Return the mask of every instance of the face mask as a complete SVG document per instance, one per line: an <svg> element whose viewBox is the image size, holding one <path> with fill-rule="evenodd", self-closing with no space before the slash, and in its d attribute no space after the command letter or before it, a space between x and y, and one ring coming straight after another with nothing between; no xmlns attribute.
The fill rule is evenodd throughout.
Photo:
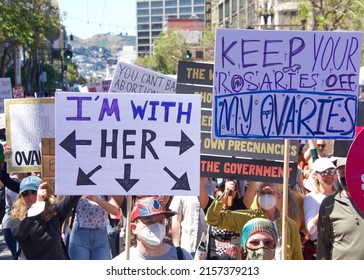
<svg viewBox="0 0 364 280"><path fill-rule="evenodd" d="M269 210L276 206L277 201L275 196L270 194L262 194L258 196L258 202L262 209Z"/></svg>
<svg viewBox="0 0 364 280"><path fill-rule="evenodd" d="M255 250L254 250L247 248L247 260L272 260L274 257L275 253L275 249L272 249L264 248L263 247Z"/></svg>
<svg viewBox="0 0 364 280"><path fill-rule="evenodd" d="M166 232L166 226L159 223L154 223L143 228L139 237L140 241L141 240L148 245L153 246L158 246L163 240L165 236Z"/></svg>

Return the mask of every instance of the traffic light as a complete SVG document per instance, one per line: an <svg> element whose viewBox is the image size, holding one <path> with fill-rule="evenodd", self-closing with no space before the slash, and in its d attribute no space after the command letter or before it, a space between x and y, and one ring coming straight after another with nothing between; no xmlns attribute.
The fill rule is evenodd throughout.
<svg viewBox="0 0 364 280"><path fill-rule="evenodd" d="M192 58L192 54L188 49L185 54L185 58L187 59L191 59Z"/></svg>
<svg viewBox="0 0 364 280"><path fill-rule="evenodd" d="M72 59L73 53L73 52L69 50L65 50L63 55L65 60L68 61L70 61Z"/></svg>

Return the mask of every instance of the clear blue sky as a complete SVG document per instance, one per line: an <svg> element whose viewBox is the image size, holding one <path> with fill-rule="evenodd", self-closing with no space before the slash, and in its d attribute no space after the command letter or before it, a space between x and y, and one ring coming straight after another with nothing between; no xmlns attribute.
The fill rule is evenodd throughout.
<svg viewBox="0 0 364 280"><path fill-rule="evenodd" d="M136 0L58 0L62 21L66 28L67 35L72 34L83 39L89 38L96 34L103 33L119 34L120 33L128 33L128 35L136 35ZM67 12L67 16L63 17L63 12Z"/></svg>

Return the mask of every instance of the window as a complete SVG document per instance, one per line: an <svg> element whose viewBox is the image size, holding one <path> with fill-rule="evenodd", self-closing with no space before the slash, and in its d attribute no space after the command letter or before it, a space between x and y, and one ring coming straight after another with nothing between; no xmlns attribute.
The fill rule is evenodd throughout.
<svg viewBox="0 0 364 280"><path fill-rule="evenodd" d="M140 23L149 22L149 17L138 17L137 22Z"/></svg>
<svg viewBox="0 0 364 280"><path fill-rule="evenodd" d="M177 6L177 0L168 0L166 1L165 2L165 6Z"/></svg>
<svg viewBox="0 0 364 280"><path fill-rule="evenodd" d="M197 6L195 7L194 8L194 12L196 13L201 12L199 13L204 13L204 7L202 6Z"/></svg>
<svg viewBox="0 0 364 280"><path fill-rule="evenodd" d="M190 15L191 11L191 7L180 7L179 9L181 14L184 14L189 13Z"/></svg>
<svg viewBox="0 0 364 280"><path fill-rule="evenodd" d="M203 59L203 51L196 51L196 59Z"/></svg>
<svg viewBox="0 0 364 280"><path fill-rule="evenodd" d="M149 8L149 2L138 2L137 4L137 8Z"/></svg>
<svg viewBox="0 0 364 280"><path fill-rule="evenodd" d="M138 39L138 44L148 44L149 46L150 40L148 39Z"/></svg>
<svg viewBox="0 0 364 280"><path fill-rule="evenodd" d="M191 5L191 0L180 0L180 6L184 6Z"/></svg>
<svg viewBox="0 0 364 280"><path fill-rule="evenodd" d="M138 32L138 37L148 37L149 36L149 32Z"/></svg>
<svg viewBox="0 0 364 280"><path fill-rule="evenodd" d="M137 15L149 15L149 9L138 9L137 11Z"/></svg>
<svg viewBox="0 0 364 280"><path fill-rule="evenodd" d="M162 15L163 13L163 9L152 9L151 12L152 15Z"/></svg>
<svg viewBox="0 0 364 280"><path fill-rule="evenodd" d="M152 1L151 4L152 9L154 7L163 7L163 1Z"/></svg>
<svg viewBox="0 0 364 280"><path fill-rule="evenodd" d="M163 22L163 16L152 16L151 18L151 22Z"/></svg>
<svg viewBox="0 0 364 280"><path fill-rule="evenodd" d="M169 15L172 14L177 14L177 8L165 8L165 13Z"/></svg>
<svg viewBox="0 0 364 280"><path fill-rule="evenodd" d="M149 24L138 24L138 30L149 30Z"/></svg>

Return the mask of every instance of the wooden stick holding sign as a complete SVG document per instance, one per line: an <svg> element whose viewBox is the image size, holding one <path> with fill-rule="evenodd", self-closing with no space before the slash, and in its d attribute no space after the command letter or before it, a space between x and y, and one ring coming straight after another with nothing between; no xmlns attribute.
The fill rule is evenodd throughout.
<svg viewBox="0 0 364 280"><path fill-rule="evenodd" d="M131 222L131 218L132 200L132 196L127 196L127 205L126 222L126 226L125 231L126 229L125 244L125 259L128 260L129 260L130 256L130 248L131 234L131 230L130 226Z"/></svg>
<svg viewBox="0 0 364 280"><path fill-rule="evenodd" d="M288 196L289 188L288 184L289 176L289 155L290 141L289 139L285 139L284 144L285 142L285 147L284 168L283 188L282 207L282 231L282 240L281 244L282 252L282 260L286 260L287 258L287 230L288 208Z"/></svg>

